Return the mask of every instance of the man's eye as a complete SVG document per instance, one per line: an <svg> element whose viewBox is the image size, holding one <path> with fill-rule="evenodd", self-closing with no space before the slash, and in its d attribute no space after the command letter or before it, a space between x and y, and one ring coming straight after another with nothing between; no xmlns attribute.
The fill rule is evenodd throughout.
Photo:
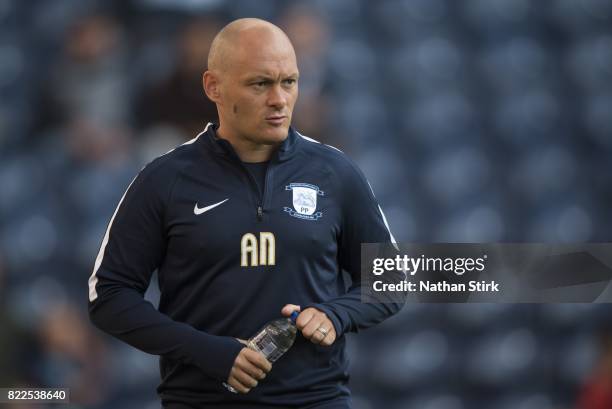
<svg viewBox="0 0 612 409"><path fill-rule="evenodd" d="M261 81L253 83L253 87L254 86L258 88L263 88L266 84L267 86L267 82L265 81Z"/></svg>
<svg viewBox="0 0 612 409"><path fill-rule="evenodd" d="M287 79L283 82L285 82L285 84L290 85L294 85L296 82L296 80L294 79Z"/></svg>

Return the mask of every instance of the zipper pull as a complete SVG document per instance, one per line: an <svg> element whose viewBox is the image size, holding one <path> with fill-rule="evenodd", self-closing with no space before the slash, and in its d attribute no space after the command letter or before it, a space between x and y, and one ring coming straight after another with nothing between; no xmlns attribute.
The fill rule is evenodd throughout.
<svg viewBox="0 0 612 409"><path fill-rule="evenodd" d="M263 211L262 206L258 206L257 209L257 219L260 221L264 220L263 219Z"/></svg>

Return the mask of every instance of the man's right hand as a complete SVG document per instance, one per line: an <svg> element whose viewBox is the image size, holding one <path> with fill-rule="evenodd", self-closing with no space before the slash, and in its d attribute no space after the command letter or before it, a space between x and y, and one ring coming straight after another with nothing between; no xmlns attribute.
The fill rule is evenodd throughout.
<svg viewBox="0 0 612 409"><path fill-rule="evenodd" d="M240 393L246 394L257 385L260 380L264 379L267 373L271 370L272 366L270 362L260 353L245 346L240 352L236 358L230 372L227 383Z"/></svg>

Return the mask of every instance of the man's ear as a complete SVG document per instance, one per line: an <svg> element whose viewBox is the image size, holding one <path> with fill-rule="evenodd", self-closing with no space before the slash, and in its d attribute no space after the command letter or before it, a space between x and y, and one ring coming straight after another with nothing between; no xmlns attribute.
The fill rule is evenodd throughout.
<svg viewBox="0 0 612 409"><path fill-rule="evenodd" d="M218 77L210 71L205 71L202 78L203 88L208 98L215 103L220 104L220 85Z"/></svg>

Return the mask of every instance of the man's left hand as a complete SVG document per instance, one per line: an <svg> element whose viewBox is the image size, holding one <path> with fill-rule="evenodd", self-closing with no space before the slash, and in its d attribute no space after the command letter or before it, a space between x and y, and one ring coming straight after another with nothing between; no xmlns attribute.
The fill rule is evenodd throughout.
<svg viewBox="0 0 612 409"><path fill-rule="evenodd" d="M335 342L337 334L331 321L324 312L312 307L300 312L297 318L296 323L297 328L301 331L303 336L311 341L312 343L324 346L330 346ZM300 306L291 304L287 304L282 308L281 313L285 316L290 316L293 311L300 311Z"/></svg>

